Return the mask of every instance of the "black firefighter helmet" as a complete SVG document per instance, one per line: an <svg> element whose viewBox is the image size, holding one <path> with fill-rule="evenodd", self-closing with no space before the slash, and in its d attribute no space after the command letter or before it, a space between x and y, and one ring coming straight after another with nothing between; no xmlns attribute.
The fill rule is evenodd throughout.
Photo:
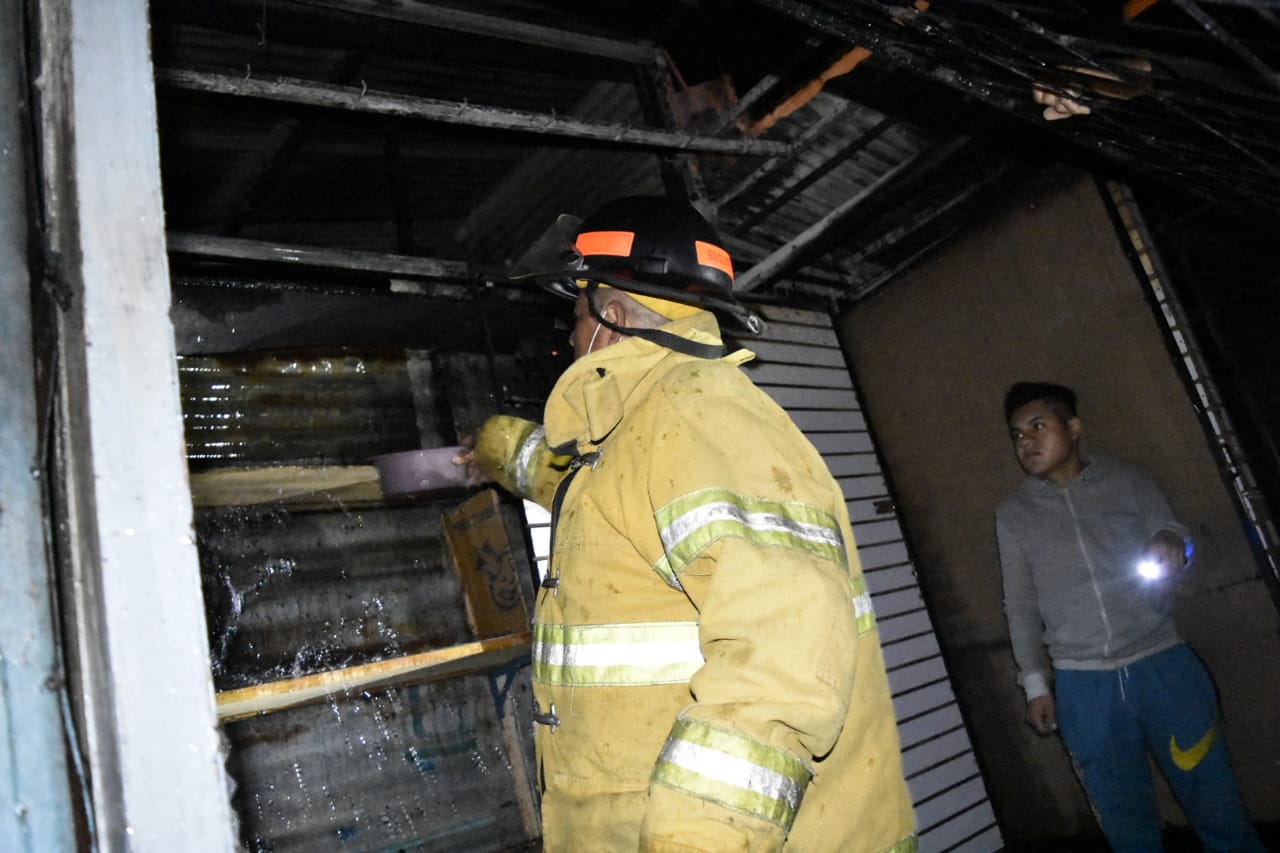
<svg viewBox="0 0 1280 853"><path fill-rule="evenodd" d="M732 260L714 228L690 205L654 196L629 196L606 203L582 221L565 215L524 257L518 266L557 293L573 298L593 283L601 283L627 292L702 308L715 313L730 333L756 335L763 330L762 320L734 297Z"/></svg>

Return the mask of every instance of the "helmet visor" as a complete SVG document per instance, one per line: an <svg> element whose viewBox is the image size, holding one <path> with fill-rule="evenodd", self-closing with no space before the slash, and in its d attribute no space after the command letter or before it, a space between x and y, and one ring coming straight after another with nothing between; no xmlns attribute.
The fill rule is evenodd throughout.
<svg viewBox="0 0 1280 853"><path fill-rule="evenodd" d="M578 289L574 279L585 267L583 256L575 246L575 236L582 218L562 213L552 224L524 253L516 262L509 276L514 280L534 280L558 295L570 298L576 298Z"/></svg>

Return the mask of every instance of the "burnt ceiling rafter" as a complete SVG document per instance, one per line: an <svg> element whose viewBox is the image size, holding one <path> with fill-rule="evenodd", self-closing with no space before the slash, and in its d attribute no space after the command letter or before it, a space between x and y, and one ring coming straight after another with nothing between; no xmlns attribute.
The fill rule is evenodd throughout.
<svg viewBox="0 0 1280 853"><path fill-rule="evenodd" d="M1280 74L1256 55L1242 40L1238 39L1209 14L1202 9L1194 0L1170 0L1184 11L1206 31L1219 41L1276 90L1280 93ZM1256 6L1260 10L1265 11L1264 7ZM1270 20L1274 25L1274 17Z"/></svg>
<svg viewBox="0 0 1280 853"><path fill-rule="evenodd" d="M508 131L661 151L720 153L765 156L785 154L789 149L785 144L759 139L725 139L684 132L594 123L553 115L541 115L466 103L372 91L363 88L287 79L263 79L174 68L159 68L156 72L157 84L196 91L277 101L291 104L345 110L384 116L448 123L489 130Z"/></svg>
<svg viewBox="0 0 1280 853"><path fill-rule="evenodd" d="M832 303L857 299L1001 202L1029 178L1058 161L1226 206L1276 208L1280 197L1280 92L1274 83L1278 2L1270 0L956 0L906 3L875 0L661 0L619 8L578 0L156 0L153 11L169 216L178 232L423 259L500 277L561 212L581 215L616 194L661 193L691 199L719 225L745 288L760 297L807 293ZM1090 115L1047 123L1031 94L1036 83L1093 108Z"/></svg>
<svg viewBox="0 0 1280 853"><path fill-rule="evenodd" d="M565 53L639 64L654 62L658 48L646 39L634 38L618 39L561 26L553 27L519 14L495 15L437 3L412 0L286 0L271 5L334 12L405 23L467 35L523 44ZM240 0L237 5L267 7L259 0Z"/></svg>
<svg viewBox="0 0 1280 853"><path fill-rule="evenodd" d="M234 234L242 222L243 215L265 197L279 174L278 165L287 162L301 148L312 129L312 123L300 119L283 117L272 121L263 143L241 153L214 185L204 207L206 228L216 234ZM325 82L348 83L355 79L365 56L365 51L348 51L322 68Z"/></svg>
<svg viewBox="0 0 1280 853"><path fill-rule="evenodd" d="M956 194L934 203L927 204L902 224L885 232L879 237L862 243L842 260L845 266L856 269L860 268L883 252L905 242L982 195L991 185L1000 181L1016 168L1012 162L1005 161L995 165L992 169L961 188ZM851 282L851 287L856 291L858 282ZM863 295L859 292L853 295Z"/></svg>
<svg viewBox="0 0 1280 853"><path fill-rule="evenodd" d="M169 252L207 258L256 261L293 267L368 272L447 282L464 282L481 278L481 273L460 262L394 254L296 245L236 238L177 232L169 232L166 236Z"/></svg>
<svg viewBox="0 0 1280 853"><path fill-rule="evenodd" d="M1133 10L1138 18L1124 21L1120 4L1112 8L1029 0L1018 4L983 0L906 7L877 2L842 3L757 0L762 5L869 48L909 72L952 87L967 98L1029 121L1043 124L1028 92L1037 83L1060 95L1072 95L1098 112L1116 116L1117 126L1090 119L1058 122L1045 129L1160 182L1179 181L1184 189L1209 197L1273 209L1280 185L1272 141L1280 134L1280 102L1276 98L1276 39L1256 37L1255 31L1273 32L1276 5L1269 2L1219 4L1211 13L1194 0L1169 0ZM1203 157L1224 146L1257 172L1225 176Z"/></svg>

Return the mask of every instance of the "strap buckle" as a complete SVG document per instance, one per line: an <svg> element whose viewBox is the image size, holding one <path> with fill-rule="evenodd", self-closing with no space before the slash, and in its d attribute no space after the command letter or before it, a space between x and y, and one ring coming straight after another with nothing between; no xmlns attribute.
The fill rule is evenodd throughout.
<svg viewBox="0 0 1280 853"><path fill-rule="evenodd" d="M553 733L562 722L555 712L556 711L554 703L551 703L547 713L542 713L539 703L535 699L534 706L534 712L532 716L535 723L548 726Z"/></svg>

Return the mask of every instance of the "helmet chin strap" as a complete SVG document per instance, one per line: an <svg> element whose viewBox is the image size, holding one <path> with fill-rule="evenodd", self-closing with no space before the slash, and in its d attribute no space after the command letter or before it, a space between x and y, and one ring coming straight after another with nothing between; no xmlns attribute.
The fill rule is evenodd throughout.
<svg viewBox="0 0 1280 853"><path fill-rule="evenodd" d="M657 345L693 357L714 360L724 356L727 348L723 345L703 344L659 329L626 327L615 324L605 318L595 305L594 294L598 287L598 282L589 279L585 293L591 316L598 321L597 334L600 325L624 335L639 337Z"/></svg>

